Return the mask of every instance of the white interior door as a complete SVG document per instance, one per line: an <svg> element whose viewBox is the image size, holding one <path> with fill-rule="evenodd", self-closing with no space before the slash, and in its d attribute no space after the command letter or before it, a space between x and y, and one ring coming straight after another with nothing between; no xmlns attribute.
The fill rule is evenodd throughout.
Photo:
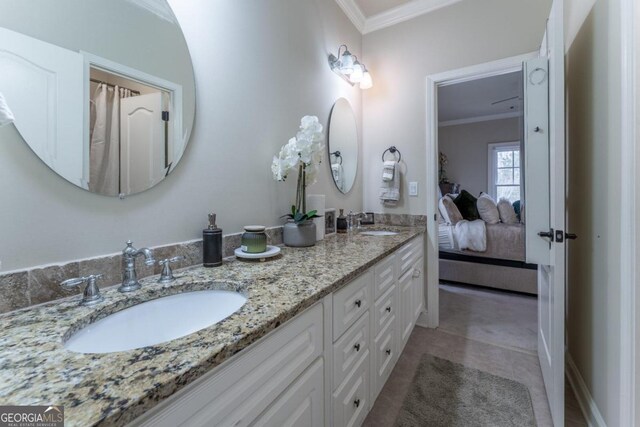
<svg viewBox="0 0 640 427"><path fill-rule="evenodd" d="M84 94L83 77L83 58L79 53L0 27L0 89L16 118L15 126L33 151L50 167L63 177L76 185L87 188L87 183L83 176L83 166L85 150L83 135L84 123L83 98Z"/></svg>
<svg viewBox="0 0 640 427"><path fill-rule="evenodd" d="M162 119L162 92L121 99L121 193L131 194L143 191L149 188L164 177L165 171L165 136L164 123Z"/></svg>
<svg viewBox="0 0 640 427"><path fill-rule="evenodd" d="M527 262L538 264L538 353L554 425L559 426L564 425L565 280L565 149L564 72L563 0L554 0L541 50L541 57L524 63L525 103L525 140L526 248Z"/></svg>

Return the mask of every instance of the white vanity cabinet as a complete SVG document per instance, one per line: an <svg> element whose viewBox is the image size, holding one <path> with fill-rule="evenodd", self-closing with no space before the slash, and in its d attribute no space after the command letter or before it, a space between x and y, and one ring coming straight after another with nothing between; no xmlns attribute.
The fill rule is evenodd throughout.
<svg viewBox="0 0 640 427"><path fill-rule="evenodd" d="M390 375L424 305L423 236L418 236L356 278L229 360L160 404L131 424L146 426L318 426L350 427L361 425Z"/></svg>
<svg viewBox="0 0 640 427"><path fill-rule="evenodd" d="M248 426L260 420L285 420L295 416L300 410L307 411L315 421L323 421L324 397L322 377L314 374L323 364L323 304L316 304L248 348L239 355L230 359L163 402L131 424L151 427L200 426ZM287 399L289 395L296 396L295 400Z"/></svg>

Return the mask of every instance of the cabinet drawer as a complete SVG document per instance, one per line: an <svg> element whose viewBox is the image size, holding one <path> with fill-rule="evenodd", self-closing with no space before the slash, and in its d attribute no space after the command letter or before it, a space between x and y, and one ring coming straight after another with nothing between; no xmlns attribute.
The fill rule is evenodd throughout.
<svg viewBox="0 0 640 427"><path fill-rule="evenodd" d="M373 350L374 367L373 380L374 381L373 388L374 392L371 401L374 402L388 378L395 364L397 349L396 342L397 334L395 330L395 316L385 328L375 342Z"/></svg>
<svg viewBox="0 0 640 427"><path fill-rule="evenodd" d="M417 237L399 249L396 254L397 264L397 276L399 277L411 268L413 267L418 258L422 256L423 250L423 238Z"/></svg>
<svg viewBox="0 0 640 427"><path fill-rule="evenodd" d="M374 266L374 280L375 284L374 297L376 299L385 293L396 281L396 265L395 255L391 255Z"/></svg>
<svg viewBox="0 0 640 427"><path fill-rule="evenodd" d="M369 270L338 291L333 294L333 341L336 341L362 314L368 310L372 303L371 287L373 272Z"/></svg>
<svg viewBox="0 0 640 427"><path fill-rule="evenodd" d="M251 426L297 426L324 427L323 359L319 358L282 394L275 401Z"/></svg>
<svg viewBox="0 0 640 427"><path fill-rule="evenodd" d="M301 314L248 348L246 353L242 352L223 365L215 369L160 404L132 423L134 425L175 427L180 425L199 426L246 426L255 419L323 353L323 304L316 304Z"/></svg>
<svg viewBox="0 0 640 427"><path fill-rule="evenodd" d="M334 389L338 388L343 381L358 363L369 348L370 330L370 318L368 310L354 325L350 327L334 345L333 354L333 381Z"/></svg>
<svg viewBox="0 0 640 427"><path fill-rule="evenodd" d="M369 359L369 353L367 349L367 354L350 374L342 385L333 395L333 427L345 427L360 426L366 417L370 408Z"/></svg>
<svg viewBox="0 0 640 427"><path fill-rule="evenodd" d="M394 284L387 292L376 301L373 312L374 322L374 329L372 332L373 337L377 337L385 326L389 323L390 319L399 311L398 307L396 287Z"/></svg>

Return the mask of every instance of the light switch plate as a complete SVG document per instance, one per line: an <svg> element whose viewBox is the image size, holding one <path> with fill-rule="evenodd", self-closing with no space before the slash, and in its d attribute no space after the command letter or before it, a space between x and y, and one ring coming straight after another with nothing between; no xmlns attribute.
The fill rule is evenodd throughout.
<svg viewBox="0 0 640 427"><path fill-rule="evenodd" d="M416 197L418 196L418 182L409 182L409 196Z"/></svg>

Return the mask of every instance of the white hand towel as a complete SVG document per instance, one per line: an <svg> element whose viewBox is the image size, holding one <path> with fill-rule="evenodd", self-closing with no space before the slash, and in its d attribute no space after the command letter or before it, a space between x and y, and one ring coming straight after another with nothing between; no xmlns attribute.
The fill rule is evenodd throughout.
<svg viewBox="0 0 640 427"><path fill-rule="evenodd" d="M335 163L331 165L331 167L332 172L334 181L336 185L339 189L344 190L343 185L343 173L344 175L343 167L340 163Z"/></svg>
<svg viewBox="0 0 640 427"><path fill-rule="evenodd" d="M0 92L0 127L14 122L15 118L12 112L9 108L3 95Z"/></svg>
<svg viewBox="0 0 640 427"><path fill-rule="evenodd" d="M380 190L380 197L381 201L384 206L396 207L400 197L400 171L398 166L394 166L393 180L389 181L385 181L383 178L382 184Z"/></svg>
<svg viewBox="0 0 640 427"><path fill-rule="evenodd" d="M396 162L394 161L384 161L383 166L382 180L385 181L390 181L394 179L394 171L396 167Z"/></svg>

